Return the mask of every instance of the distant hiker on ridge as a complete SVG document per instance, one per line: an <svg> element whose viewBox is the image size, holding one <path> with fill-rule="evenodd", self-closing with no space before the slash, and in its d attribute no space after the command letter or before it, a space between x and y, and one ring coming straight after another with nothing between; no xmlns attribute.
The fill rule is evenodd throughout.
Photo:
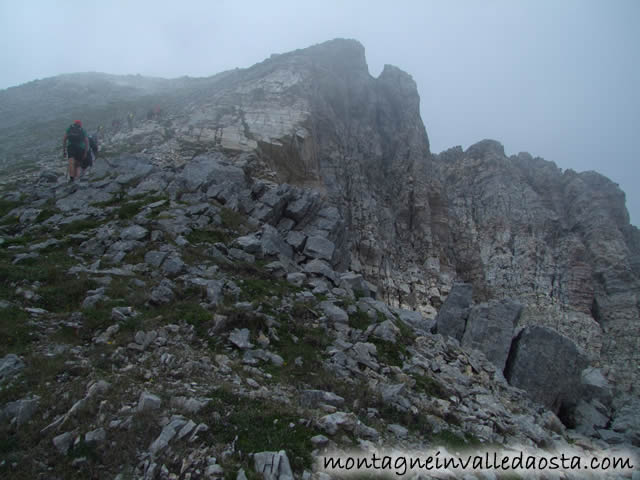
<svg viewBox="0 0 640 480"><path fill-rule="evenodd" d="M128 116L127 114L127 119L129 130L132 130L133 127L134 115L132 112L129 112Z"/></svg>
<svg viewBox="0 0 640 480"><path fill-rule="evenodd" d="M87 133L82 127L82 122L76 119L73 124L68 127L63 138L63 158L69 157L69 181L73 182L81 173L80 169L85 162L89 151L89 141Z"/></svg>

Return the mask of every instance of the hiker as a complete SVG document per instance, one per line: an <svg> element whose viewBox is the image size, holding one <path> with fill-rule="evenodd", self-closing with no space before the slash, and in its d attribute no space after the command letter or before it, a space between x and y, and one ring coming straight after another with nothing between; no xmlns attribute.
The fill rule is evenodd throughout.
<svg viewBox="0 0 640 480"><path fill-rule="evenodd" d="M83 128L81 120L76 120L73 124L68 127L63 138L63 158L69 157L69 181L73 182L75 178L79 178L81 166L86 160L89 149L89 141L88 136Z"/></svg>
<svg viewBox="0 0 640 480"><path fill-rule="evenodd" d="M88 137L89 143L89 150L85 161L82 162L81 166L83 170L83 174L89 167L93 166L94 161L97 157L99 149L98 140L98 132Z"/></svg>
<svg viewBox="0 0 640 480"><path fill-rule="evenodd" d="M114 134L118 133L121 127L121 120L119 119L114 119L112 122L112 128L113 134Z"/></svg>
<svg viewBox="0 0 640 480"><path fill-rule="evenodd" d="M134 114L131 112L129 112L128 116L127 114L127 119L129 130L132 130L133 126Z"/></svg>

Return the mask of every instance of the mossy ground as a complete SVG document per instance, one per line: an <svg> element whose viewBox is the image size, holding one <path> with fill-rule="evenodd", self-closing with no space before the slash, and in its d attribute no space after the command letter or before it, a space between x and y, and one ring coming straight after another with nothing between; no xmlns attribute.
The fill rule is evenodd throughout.
<svg viewBox="0 0 640 480"><path fill-rule="evenodd" d="M292 467L296 472L311 467L313 447L309 439L317 433L298 417L290 406L264 399L250 398L235 393L231 387L223 385L210 393L211 402L199 414L200 418L211 427L206 440L213 444L219 443L225 445L234 441L238 452L236 457L227 463L237 462L252 470L252 465L246 463L246 454L252 452L286 450Z"/></svg>

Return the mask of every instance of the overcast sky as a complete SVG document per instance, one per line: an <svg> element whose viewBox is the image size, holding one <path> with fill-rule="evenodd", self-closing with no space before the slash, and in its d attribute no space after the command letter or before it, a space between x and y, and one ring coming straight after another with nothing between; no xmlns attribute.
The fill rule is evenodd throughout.
<svg viewBox="0 0 640 480"><path fill-rule="evenodd" d="M150 1L118 0L18 1L0 0L0 89L62 73L89 71L169 77L206 76L237 67L247 67L275 53L281 53L339 37L355 38L364 45L371 74L377 77L386 63L396 65L411 74L418 84L422 114L434 153L459 144L465 148L484 138L501 140L508 155L524 151L579 171L596 169L622 186L633 223L640 226L640 168L640 48L640 0L539 0L523 1L331 0L305 1L255 0Z"/></svg>

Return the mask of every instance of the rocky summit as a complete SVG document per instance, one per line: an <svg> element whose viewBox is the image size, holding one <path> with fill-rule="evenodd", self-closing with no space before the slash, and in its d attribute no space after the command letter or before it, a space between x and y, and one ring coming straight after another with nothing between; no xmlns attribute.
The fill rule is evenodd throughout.
<svg viewBox="0 0 640 480"><path fill-rule="evenodd" d="M328 451L387 449L412 451L531 447L553 450L629 452L640 460L640 232L630 224L623 191L596 172L561 171L554 163L523 153L508 157L500 143L491 139L433 154L421 119L416 85L410 75L388 64L377 79L369 74L362 44L342 38L270 58L250 68L231 70L207 78L170 80L74 73L0 91L0 473L3 478L196 479L230 478L327 480L314 459ZM60 146L64 130L75 117L98 134L101 148L92 168L76 182L67 182ZM604 478L570 470L555 479ZM638 478L629 470L606 473L606 478ZM452 472L424 473L419 478L456 478ZM464 479L500 478L493 473L467 473ZM511 475L507 478L552 478L545 473Z"/></svg>

